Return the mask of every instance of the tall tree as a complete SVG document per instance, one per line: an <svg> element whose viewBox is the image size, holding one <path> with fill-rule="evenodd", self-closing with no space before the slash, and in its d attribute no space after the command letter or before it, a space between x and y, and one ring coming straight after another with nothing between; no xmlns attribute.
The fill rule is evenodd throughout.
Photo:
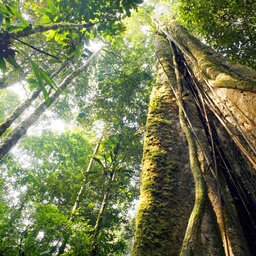
<svg viewBox="0 0 256 256"><path fill-rule="evenodd" d="M255 190L255 178L251 179L255 171L255 159L253 134L255 127L253 123L246 129L244 125L245 120L252 119L256 113L250 112L250 107L255 96L255 71L229 63L188 33L183 27L175 25L171 25L159 30L160 35L156 40L157 66L158 80L152 92L147 124L147 128L144 146L141 198L136 224L135 244L133 250L134 255L251 255L255 250L255 244L253 238L256 229L254 218L256 211ZM195 194L194 206L190 200L188 208L194 207L189 218L182 211L178 212L183 199L181 195L186 192L191 195ZM190 163L193 180L188 176L189 182L194 182L195 190L184 188L183 181L187 174L186 170L179 162ZM183 139L179 127L171 127L175 116L176 120L178 114L172 97L176 98L181 126L186 136L188 147L181 145ZM247 114L242 111L245 106L248 110ZM189 157L189 161L184 158L182 162L182 156ZM239 93L241 102L236 98ZM177 130L175 137L171 134ZM247 217L245 222L244 217L245 212ZM169 172L170 178L165 177ZM177 137L179 142L174 142ZM243 172L246 176L241 176Z"/></svg>

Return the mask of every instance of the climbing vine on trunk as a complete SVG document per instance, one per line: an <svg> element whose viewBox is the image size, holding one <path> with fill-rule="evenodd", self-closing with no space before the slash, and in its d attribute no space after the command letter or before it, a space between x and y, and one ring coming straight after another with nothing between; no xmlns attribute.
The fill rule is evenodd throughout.
<svg viewBox="0 0 256 256"><path fill-rule="evenodd" d="M163 111L167 92L174 99L179 109L180 122L188 144L188 151L195 189L190 189L191 195L195 194L195 200L190 202L191 215L184 223L185 233L180 233L180 238L184 238L182 243L175 249L170 247L166 244L153 250L151 244L151 255L206 255L208 250L209 255L250 255L255 249L255 244L251 238L255 233L256 227L253 218L256 212L255 192L253 190L256 180L244 180L241 184L241 172L247 173L250 177L255 171L255 158L253 134L255 126L251 125L249 130L244 124L245 120L253 120L255 113L249 112L243 112L244 104L250 104L255 96L255 72L245 67L231 64L215 53L192 36L181 26L172 25L160 29L157 37L158 45L161 41L162 55L157 47L156 52L158 60L157 71L166 78L159 81L156 87L167 85L170 89L159 90L158 111ZM154 166L153 162L149 165L146 160L148 155L154 152L154 141L158 141L158 147L164 146L164 141L148 137L149 132L157 138L160 132L161 126L156 130L150 130L152 107L156 105L152 102L149 109L148 126L144 147L144 157L142 179L141 201L137 218L137 226L133 256L147 255L148 240L144 236L150 237L152 241L158 241L163 233L160 228L161 219L157 219L156 228L151 231L145 228L144 223L154 215L147 210L158 201L157 197L146 201L144 188L147 184L144 175ZM177 215L173 214L177 221L169 230L168 237L172 237L172 243L177 245L177 241L171 236L179 226ZM154 171L155 185L161 178L161 168L165 168L163 164L159 163L159 167ZM165 162L174 161L176 152L170 147L168 149L173 153L167 157ZM175 193L167 201L177 203L180 199L179 194ZM177 179L176 187L184 191L181 180ZM172 121L169 116L164 116L159 123ZM153 190L149 194L160 196L162 192ZM184 169L178 167L175 173L185 174ZM166 139L171 133L173 128L165 132ZM247 211L248 220L244 222L243 215ZM230 135L228 139L223 139L223 133ZM238 102L236 95L243 93ZM163 206L159 205L158 211L164 210ZM229 154L235 146L235 154ZM236 163L236 158L240 159L240 165ZM253 207L248 203L253 201ZM204 237L209 237L207 242ZM177 206L173 205L173 210ZM144 211L148 211L147 216ZM209 220L213 225L209 225Z"/></svg>

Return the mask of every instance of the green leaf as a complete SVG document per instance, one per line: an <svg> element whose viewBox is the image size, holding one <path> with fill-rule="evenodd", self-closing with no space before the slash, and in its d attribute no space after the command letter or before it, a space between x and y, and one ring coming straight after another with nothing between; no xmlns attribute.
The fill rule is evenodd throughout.
<svg viewBox="0 0 256 256"><path fill-rule="evenodd" d="M50 40L54 39L55 36L57 32L54 30L50 30L44 33L48 36L47 37L46 40L48 41L52 41Z"/></svg>
<svg viewBox="0 0 256 256"><path fill-rule="evenodd" d="M58 10L54 2L55 1L50 0L46 0L46 3L49 8L51 12L51 14L56 14Z"/></svg>
<svg viewBox="0 0 256 256"><path fill-rule="evenodd" d="M56 21L56 17L58 14L58 9L54 2L55 1L49 0L45 0L46 4L45 7L40 8L36 11L38 11L38 13L42 14L42 17L40 21L40 24L42 24L50 22L54 22Z"/></svg>
<svg viewBox="0 0 256 256"><path fill-rule="evenodd" d="M68 45L66 41L68 40L69 32L67 31L60 33L55 33L55 41L59 44L63 46L67 46Z"/></svg>
<svg viewBox="0 0 256 256"><path fill-rule="evenodd" d="M20 65L18 64L13 56L6 58L6 62L7 61L16 69L21 69Z"/></svg>
<svg viewBox="0 0 256 256"><path fill-rule="evenodd" d="M104 165L100 159L96 157L92 157L94 161L95 161L101 165L103 168L104 166Z"/></svg>
<svg viewBox="0 0 256 256"><path fill-rule="evenodd" d="M38 85L42 91L46 102L48 104L50 104L49 97L49 95L43 82L43 80L41 76L41 71L39 70L41 70L36 63L31 60L30 61L30 65L31 63L32 70L37 80L38 84Z"/></svg>
<svg viewBox="0 0 256 256"><path fill-rule="evenodd" d="M50 18L46 15L45 14L43 15L42 16L39 23L42 24L47 24L52 22Z"/></svg>
<svg viewBox="0 0 256 256"><path fill-rule="evenodd" d="M14 15L14 13L13 13L11 8L9 7L11 6L5 5L6 8L9 16L15 16ZM10 14L11 14L12 15L10 15Z"/></svg>
<svg viewBox="0 0 256 256"><path fill-rule="evenodd" d="M9 16L9 12L5 4L0 3L0 14L4 16Z"/></svg>
<svg viewBox="0 0 256 256"><path fill-rule="evenodd" d="M3 69L1 70L6 71L6 64L4 59L1 55L0 57L0 69Z"/></svg>
<svg viewBox="0 0 256 256"><path fill-rule="evenodd" d="M54 82L44 70L40 69L38 70L40 70L40 74L43 80L54 89L58 90L58 88Z"/></svg>
<svg viewBox="0 0 256 256"><path fill-rule="evenodd" d="M20 27L24 28L30 25L28 21L22 17L21 13L13 7L9 7L9 8L13 14L17 18L20 20L21 24L19 24L19 28Z"/></svg>

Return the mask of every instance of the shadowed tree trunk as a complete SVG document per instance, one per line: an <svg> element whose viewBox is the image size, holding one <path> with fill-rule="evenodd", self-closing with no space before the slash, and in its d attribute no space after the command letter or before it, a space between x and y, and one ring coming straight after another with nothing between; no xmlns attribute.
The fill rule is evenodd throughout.
<svg viewBox="0 0 256 256"><path fill-rule="evenodd" d="M48 101L45 101L39 105L31 115L23 121L4 139L0 145L0 161L19 140L21 138L25 135L27 131L39 118L45 111L47 109L57 100L62 91L66 89L67 87L73 80L75 78L89 66L93 61L100 51L102 49L99 49L99 50L92 54L84 64L79 68L65 78L60 85L58 90L53 93L49 98Z"/></svg>
<svg viewBox="0 0 256 256"><path fill-rule="evenodd" d="M199 154L197 146L196 139L195 135L192 130L193 128L190 121L188 112L186 110L185 105L183 99L183 84L184 80L182 80L181 75L179 68L178 56L175 53L175 46L172 46L173 54L173 65L175 70L176 80L174 84L170 84L177 100L177 104L179 108L179 117L181 126L185 134L188 145L190 167L192 172L195 185L195 199L194 206L191 213L186 230L182 246L181 247L180 256L183 256L197 254L197 246L200 230L201 225L204 215L207 197L206 194L206 186L199 160Z"/></svg>
<svg viewBox="0 0 256 256"><path fill-rule="evenodd" d="M192 36L182 27L173 25L167 29L162 29L156 40L157 70L157 82L152 92L147 121L147 129L145 135L141 194L140 203L136 220L136 227L133 256L152 255L251 255L256 250L255 243L256 228L255 224L256 208L255 192L256 182L254 175L255 157L253 135L255 128L255 114L251 106L256 94L256 75L254 71L245 67L228 63L215 53ZM189 161L194 183L188 172ZM187 146L184 140L184 136L181 131L181 126L186 136ZM187 177L186 187L182 182ZM187 204L187 212L183 209ZM195 201L191 199L195 194Z"/></svg>

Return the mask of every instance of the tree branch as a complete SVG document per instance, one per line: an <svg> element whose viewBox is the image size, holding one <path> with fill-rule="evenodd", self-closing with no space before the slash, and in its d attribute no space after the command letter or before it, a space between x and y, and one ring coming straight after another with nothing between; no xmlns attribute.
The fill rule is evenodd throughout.
<svg viewBox="0 0 256 256"><path fill-rule="evenodd" d="M58 23L51 25L40 25L32 27L30 30L24 30L16 32L9 33L10 36L13 37L18 38L25 37L41 32L45 32L50 30L65 29L76 29L89 28L93 27L93 26L98 23L93 23L89 22L89 23L82 24L64 23Z"/></svg>
<svg viewBox="0 0 256 256"><path fill-rule="evenodd" d="M39 49L40 48L37 48L17 38L11 35L10 36L10 37L27 46L39 52L54 58L58 60L60 59L54 55L51 54Z"/></svg>

